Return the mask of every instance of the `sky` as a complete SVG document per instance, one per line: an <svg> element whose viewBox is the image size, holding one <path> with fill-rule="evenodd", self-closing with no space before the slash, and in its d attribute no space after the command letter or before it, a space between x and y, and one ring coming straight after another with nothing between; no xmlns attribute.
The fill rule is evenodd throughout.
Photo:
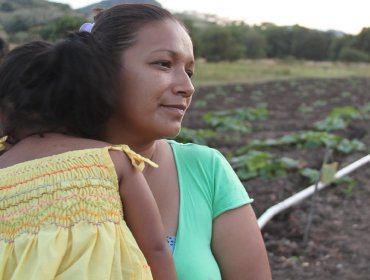
<svg viewBox="0 0 370 280"><path fill-rule="evenodd" d="M173 12L195 11L200 13L215 14L221 17L236 20L244 20L248 25L259 24L266 22L270 22L280 26L298 24L305 27L326 31L327 30L336 30L355 35L359 33L363 27L370 27L370 0L262 0L185 0L181 1L177 0L156 0L165 8ZM99 2L99 0L51 0L54 2L59 2L68 4L73 8L79 8L94 3Z"/></svg>

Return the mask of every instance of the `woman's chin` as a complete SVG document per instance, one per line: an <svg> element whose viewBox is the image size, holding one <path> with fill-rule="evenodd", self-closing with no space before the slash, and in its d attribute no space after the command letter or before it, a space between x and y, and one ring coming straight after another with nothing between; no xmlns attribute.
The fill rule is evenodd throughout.
<svg viewBox="0 0 370 280"><path fill-rule="evenodd" d="M166 129L165 136L164 138L174 138L179 135L179 134L181 130L181 125L177 127L173 127Z"/></svg>

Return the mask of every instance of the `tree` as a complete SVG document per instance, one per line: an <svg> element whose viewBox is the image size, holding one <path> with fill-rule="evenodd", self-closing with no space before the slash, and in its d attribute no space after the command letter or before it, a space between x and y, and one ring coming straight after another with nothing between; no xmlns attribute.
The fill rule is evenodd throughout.
<svg viewBox="0 0 370 280"><path fill-rule="evenodd" d="M327 60L329 57L329 48L331 40L331 34L315 30L309 29L297 25L292 28L292 37L291 54L295 57L299 59L304 59L318 61Z"/></svg>
<svg viewBox="0 0 370 280"><path fill-rule="evenodd" d="M246 34L245 42L246 50L246 57L249 58L255 59L262 58L266 57L267 47L266 37L264 35L261 31L261 30L255 27L248 30Z"/></svg>
<svg viewBox="0 0 370 280"><path fill-rule="evenodd" d="M344 35L346 36L337 37L333 37L333 38L329 47L329 59L332 60L338 60L340 56L342 49L347 48L354 48L355 38L355 36L351 35Z"/></svg>
<svg viewBox="0 0 370 280"><path fill-rule="evenodd" d="M14 11L14 7L13 7L12 3L4 2L5 3L1 3L0 6L0 11L7 12L12 12Z"/></svg>
<svg viewBox="0 0 370 280"><path fill-rule="evenodd" d="M355 44L356 48L369 54L370 54L370 27L366 28L363 28L361 32L356 36L356 39Z"/></svg>
<svg viewBox="0 0 370 280"><path fill-rule="evenodd" d="M267 57L274 58L282 58L287 57L291 55L292 33L288 27L279 27L275 25L271 24L263 24L263 31L265 35L267 43L266 53Z"/></svg>
<svg viewBox="0 0 370 280"><path fill-rule="evenodd" d="M39 32L40 35L43 39L48 40L54 41L64 36L67 32L72 31L77 31L81 25L87 20L81 17L67 16L63 16L56 19L52 22L46 26L40 29Z"/></svg>
<svg viewBox="0 0 370 280"><path fill-rule="evenodd" d="M341 50L338 57L338 58L340 61L351 62L368 62L370 61L370 57L369 54L363 51L348 47L346 47L342 49Z"/></svg>
<svg viewBox="0 0 370 280"><path fill-rule="evenodd" d="M225 60L232 61L244 58L244 56L246 49L245 45L241 42L237 40L237 36L235 36L235 33L231 32L232 28L225 26L213 25L212 27L206 28L202 34L202 48L200 51L200 55L210 61L221 61Z"/></svg>
<svg viewBox="0 0 370 280"><path fill-rule="evenodd" d="M184 24L186 27L192 39L193 44L194 48L194 53L195 57L201 56L200 55L200 51L202 47L202 41L200 31L201 30L194 25L194 20L189 17L182 17L181 19Z"/></svg>
<svg viewBox="0 0 370 280"><path fill-rule="evenodd" d="M28 29L31 24L31 19L21 15L15 15L8 21L4 23L4 28L7 33L14 33L28 30Z"/></svg>

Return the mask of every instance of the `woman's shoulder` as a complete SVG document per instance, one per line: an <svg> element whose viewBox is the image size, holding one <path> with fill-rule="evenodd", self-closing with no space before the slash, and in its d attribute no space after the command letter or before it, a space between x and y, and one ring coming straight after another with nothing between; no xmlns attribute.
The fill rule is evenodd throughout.
<svg viewBox="0 0 370 280"><path fill-rule="evenodd" d="M193 143L181 143L174 140L167 140L168 144L169 143L173 150L175 155L181 155L181 157L190 157L193 159L205 160L208 159L208 160L215 159L219 159L223 160L225 158L224 157L221 152L214 148L204 145L197 144Z"/></svg>
<svg viewBox="0 0 370 280"><path fill-rule="evenodd" d="M174 140L167 140L167 141L173 149L179 150L183 150L187 152L192 152L211 153L219 153L219 151L215 149L208 146L199 144L191 143L181 143Z"/></svg>

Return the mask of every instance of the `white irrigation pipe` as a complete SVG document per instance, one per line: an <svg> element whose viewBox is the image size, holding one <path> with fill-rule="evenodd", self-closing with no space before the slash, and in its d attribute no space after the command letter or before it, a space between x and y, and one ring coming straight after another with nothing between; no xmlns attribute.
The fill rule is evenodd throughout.
<svg viewBox="0 0 370 280"><path fill-rule="evenodd" d="M315 189L315 184L309 187L280 202L277 204L267 209L258 219L258 224L261 230L265 226L267 222L271 220L274 216L278 214L284 210L292 206L297 204L314 193ZM336 179L340 178L350 173L364 165L370 162L370 154L354 162L342 169L337 172L334 177ZM324 184L320 181L317 187L317 191L323 189L330 184Z"/></svg>

